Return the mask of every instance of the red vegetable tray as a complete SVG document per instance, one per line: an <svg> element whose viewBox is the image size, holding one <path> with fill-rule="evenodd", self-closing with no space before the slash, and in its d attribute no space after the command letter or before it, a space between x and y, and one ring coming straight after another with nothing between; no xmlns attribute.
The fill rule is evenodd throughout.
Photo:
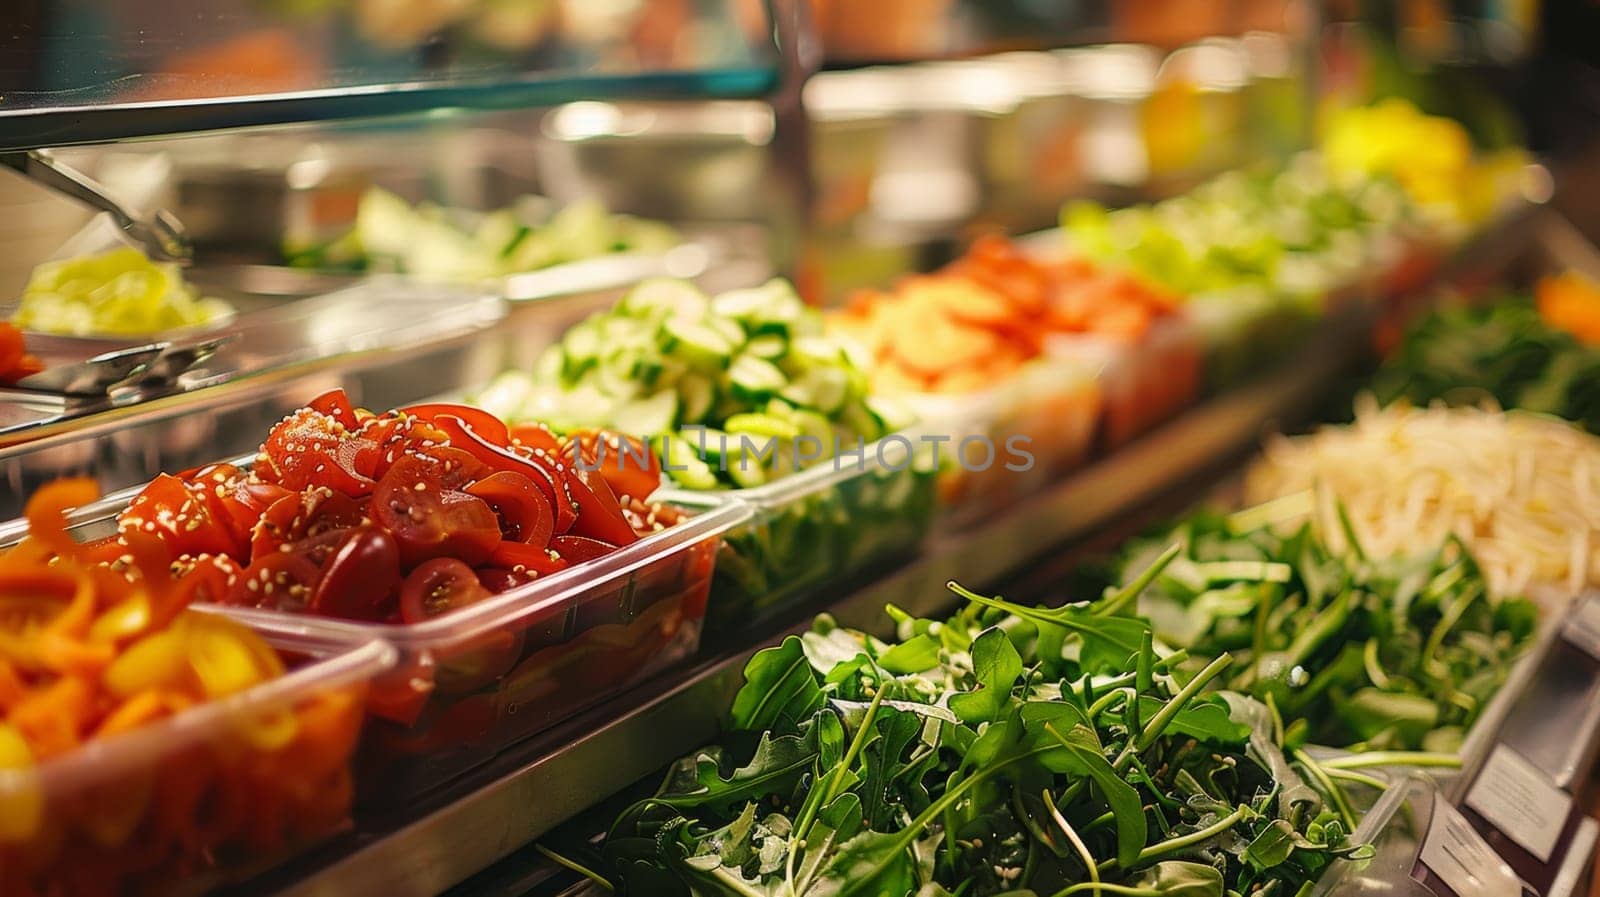
<svg viewBox="0 0 1600 897"><path fill-rule="evenodd" d="M749 520L750 508L742 502L722 500L675 525L625 547L432 620L414 624L364 623L254 608L208 606L274 638L316 649L380 639L399 649L396 669L375 683L358 762L358 804L377 810L407 802L484 764L506 748L691 656L698 648L715 562L723 533Z"/></svg>

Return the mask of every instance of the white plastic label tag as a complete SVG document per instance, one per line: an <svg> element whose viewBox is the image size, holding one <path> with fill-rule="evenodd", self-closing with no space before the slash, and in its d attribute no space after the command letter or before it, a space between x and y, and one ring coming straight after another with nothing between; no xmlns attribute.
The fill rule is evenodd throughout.
<svg viewBox="0 0 1600 897"><path fill-rule="evenodd" d="M1540 770L1514 750L1503 744L1495 747L1467 796L1466 804L1544 864L1548 862L1569 817L1572 800Z"/></svg>
<svg viewBox="0 0 1600 897"><path fill-rule="evenodd" d="M1440 795L1435 794L1433 816L1420 855L1421 862L1435 874L1459 897L1520 897L1522 889L1520 880L1511 868L1484 840L1464 817Z"/></svg>

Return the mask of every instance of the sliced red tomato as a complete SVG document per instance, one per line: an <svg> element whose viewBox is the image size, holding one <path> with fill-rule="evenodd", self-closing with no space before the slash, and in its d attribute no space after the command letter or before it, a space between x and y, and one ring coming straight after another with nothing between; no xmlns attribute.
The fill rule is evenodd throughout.
<svg viewBox="0 0 1600 897"><path fill-rule="evenodd" d="M527 477L546 494L555 517L555 532L564 532L572 526L578 512L572 503L563 482L562 471L565 466L558 457L536 457L522 451L496 446L484 440L457 419L442 415L435 423L450 433L452 447L465 450L494 470L519 473Z"/></svg>
<svg viewBox="0 0 1600 897"><path fill-rule="evenodd" d="M351 431L356 430L361 424L344 388L334 388L323 393L310 401L306 406L334 419Z"/></svg>
<svg viewBox="0 0 1600 897"><path fill-rule="evenodd" d="M118 518L118 531L130 544L139 537L130 533L153 536L166 546L170 560L186 555L215 554L243 555L243 549L233 533L230 520L223 520L217 511L221 508L206 499L210 493L202 486L194 486L168 474L161 474L143 489Z"/></svg>
<svg viewBox="0 0 1600 897"><path fill-rule="evenodd" d="M567 486L577 508L577 519L569 531L571 535L588 537L615 545L625 545L637 541L639 537L624 515L615 495L601 474L577 467L567 468Z"/></svg>
<svg viewBox="0 0 1600 897"><path fill-rule="evenodd" d="M128 544L118 535L109 536L83 543L77 548L77 557L84 562L92 564L111 564L118 561L128 554Z"/></svg>
<svg viewBox="0 0 1600 897"><path fill-rule="evenodd" d="M536 456L542 452L552 460L561 455L561 441L544 423L517 423L509 429L512 443L525 449Z"/></svg>
<svg viewBox="0 0 1600 897"><path fill-rule="evenodd" d="M345 533L339 545L322 567L322 575L311 597L308 609L319 614L359 620L378 620L384 617L402 583L399 546L390 534L374 526L359 526Z"/></svg>
<svg viewBox="0 0 1600 897"><path fill-rule="evenodd" d="M331 532L344 530L361 524L367 517L366 504L342 493L325 489L313 489L300 493L290 493L272 503L258 520L251 534L250 557L254 560L278 551L285 544L300 543Z"/></svg>
<svg viewBox="0 0 1600 897"><path fill-rule="evenodd" d="M185 598L180 602L182 606L197 602L226 603L232 590L243 575L244 569L236 560L224 555L201 555L177 570L174 575L178 585L177 591L184 593Z"/></svg>
<svg viewBox="0 0 1600 897"><path fill-rule="evenodd" d="M486 502L463 492L444 488L435 477L437 468L425 459L408 455L393 466L380 484L370 506L373 520L393 535L399 546L403 566L410 568L432 558L452 557L474 566L486 561L501 540L499 521Z"/></svg>
<svg viewBox="0 0 1600 897"><path fill-rule="evenodd" d="M239 576L229 594L229 603L233 604L302 612L306 608L322 575L319 567L303 554L291 551L275 551L255 559Z"/></svg>
<svg viewBox="0 0 1600 897"><path fill-rule="evenodd" d="M453 557L438 557L424 562L407 576L400 590L400 609L402 619L408 623L419 623L483 600L491 595L479 581L476 574L470 566Z"/></svg>
<svg viewBox="0 0 1600 897"><path fill-rule="evenodd" d="M416 453L434 462L437 466L436 477L443 487L450 489L463 490L470 484L489 476L495 472L493 468L485 464L470 453L450 445L433 445L421 449Z"/></svg>
<svg viewBox="0 0 1600 897"><path fill-rule="evenodd" d="M601 540L575 535L556 536L551 542L551 548L570 564L578 564L604 556L615 551L619 546Z"/></svg>
<svg viewBox="0 0 1600 897"><path fill-rule="evenodd" d="M506 424L497 417L482 409L467 405L450 403L428 403L409 406L399 410L403 414L412 415L436 424L441 416L453 417L464 423L485 440L500 447L510 446L512 438Z"/></svg>
<svg viewBox="0 0 1600 897"><path fill-rule="evenodd" d="M375 485L373 479L357 470L358 459L371 448L362 439L349 435L337 420L316 410L305 408L297 411L274 427L263 445L259 463L254 472L261 479L297 492L321 485L354 497L370 495Z"/></svg>
<svg viewBox="0 0 1600 897"><path fill-rule="evenodd" d="M542 547L548 544L554 529L554 514L546 495L530 478L518 473L505 471L494 473L466 488L465 492L485 500L499 517L504 540Z"/></svg>
<svg viewBox="0 0 1600 897"><path fill-rule="evenodd" d="M655 454L643 441L610 431L588 429L576 431L569 436L564 456L574 466L585 466L600 473L617 497L644 500L660 486L661 470ZM581 452L582 465L576 463Z"/></svg>
<svg viewBox="0 0 1600 897"><path fill-rule="evenodd" d="M400 668L374 682L368 693L367 708L374 716L408 726L416 723L427 706L434 689L435 664L430 654L422 653L406 663Z"/></svg>
<svg viewBox="0 0 1600 897"><path fill-rule="evenodd" d="M475 571L480 583L492 593L498 594L519 587L533 580L528 573L519 573L511 569L498 567L480 567ZM502 543L503 545L517 543Z"/></svg>
<svg viewBox="0 0 1600 897"><path fill-rule="evenodd" d="M558 554L552 554L553 549L508 541L500 543L489 560L497 567L507 568L515 572L520 570L536 576L546 576L567 568L569 562Z"/></svg>

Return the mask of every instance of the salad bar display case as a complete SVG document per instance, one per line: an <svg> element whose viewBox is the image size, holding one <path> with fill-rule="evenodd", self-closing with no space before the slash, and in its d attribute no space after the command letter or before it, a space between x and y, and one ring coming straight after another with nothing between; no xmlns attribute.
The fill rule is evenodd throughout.
<svg viewBox="0 0 1600 897"><path fill-rule="evenodd" d="M1508 140L1499 113L1404 99L1315 7L1167 42L1132 5L987 55L979 32L1038 12L894 3L865 18L907 28L864 56L852 13L823 2L345 4L228 2L174 12L170 40L148 41L149 9L120 0L60 0L0 16L0 201L34 224L0 275L0 897L770 895L793 897L1341 897L1365 893L1586 896L1600 832L1600 255L1589 235L1588 155L1542 155ZM915 47L969 47L973 58L905 58Z"/></svg>

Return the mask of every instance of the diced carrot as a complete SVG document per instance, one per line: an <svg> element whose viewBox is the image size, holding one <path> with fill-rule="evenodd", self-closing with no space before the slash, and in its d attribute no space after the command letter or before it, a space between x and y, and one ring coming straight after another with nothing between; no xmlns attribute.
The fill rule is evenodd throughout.
<svg viewBox="0 0 1600 897"><path fill-rule="evenodd" d="M1004 340L991 331L964 327L940 315L931 315L920 322L920 327L902 329L895 337L895 356L901 364L926 376L934 376L948 369L980 364L988 357L1000 350Z"/></svg>

